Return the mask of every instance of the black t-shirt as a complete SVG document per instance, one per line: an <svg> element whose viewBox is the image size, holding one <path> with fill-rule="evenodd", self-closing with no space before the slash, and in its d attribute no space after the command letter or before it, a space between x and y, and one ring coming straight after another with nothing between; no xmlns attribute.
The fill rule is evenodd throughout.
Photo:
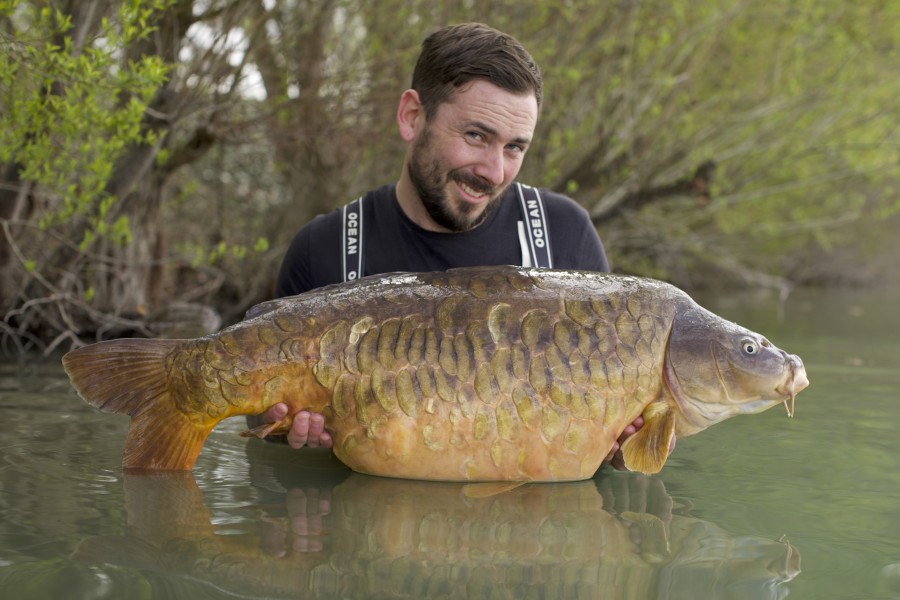
<svg viewBox="0 0 900 600"><path fill-rule="evenodd" d="M369 192L363 200L363 276L401 271L412 272L442 271L454 267L490 265L523 265L518 223L524 218L513 185L506 191L497 210L476 228L465 232L443 233L428 231L413 223L402 211L396 197L395 186L390 184ZM283 297L343 281L343 216L341 208L329 213L316 217L296 234L286 254L279 273L276 296ZM572 199L542 189L553 268L596 271L609 271L609 266L602 244L585 210Z"/></svg>

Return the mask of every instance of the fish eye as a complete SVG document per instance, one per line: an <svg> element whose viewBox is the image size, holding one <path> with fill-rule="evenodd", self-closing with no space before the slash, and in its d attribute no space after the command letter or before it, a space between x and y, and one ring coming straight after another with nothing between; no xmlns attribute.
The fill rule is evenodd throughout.
<svg viewBox="0 0 900 600"><path fill-rule="evenodd" d="M751 339L745 338L741 343L742 348L745 354L751 355L756 354L759 350L759 346L755 341Z"/></svg>

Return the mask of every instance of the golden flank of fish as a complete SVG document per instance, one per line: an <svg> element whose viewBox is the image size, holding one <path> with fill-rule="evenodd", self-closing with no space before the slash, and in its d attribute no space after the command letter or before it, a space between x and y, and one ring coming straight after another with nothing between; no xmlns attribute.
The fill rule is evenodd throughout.
<svg viewBox="0 0 900 600"><path fill-rule="evenodd" d="M677 288L655 280L608 274L504 267L479 267L424 274L395 274L368 278L258 305L249 311L246 320L213 335L193 340L123 339L97 343L68 353L62 360L75 388L93 407L132 416L123 452L125 469L191 469L209 432L226 417L261 413L279 401L292 406L287 419L252 432L260 437L286 431L295 413L304 409L324 413L337 457L357 472L403 478L456 481L558 481L591 478L624 428L641 414L646 424L622 446L626 468L645 473L657 473L665 462L672 436L689 436L731 416L759 412L782 402L792 416L794 396L809 384L801 359L776 348L765 338L708 312Z"/></svg>

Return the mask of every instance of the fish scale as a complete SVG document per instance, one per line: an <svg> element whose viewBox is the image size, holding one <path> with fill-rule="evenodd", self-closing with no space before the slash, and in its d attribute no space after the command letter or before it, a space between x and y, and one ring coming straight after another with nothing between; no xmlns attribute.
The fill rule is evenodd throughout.
<svg viewBox="0 0 900 600"><path fill-rule="evenodd" d="M757 411L792 398L808 384L801 359L780 351L762 337L703 310L683 292L660 281L608 274L501 267L481 267L422 274L394 274L331 287L254 306L243 322L198 340L112 340L76 350L64 356L64 364L78 392L95 407L132 416L122 461L127 469L190 469L207 435L223 417L261 413L280 401L289 404L289 415L281 422L254 429L261 436L287 430L295 413L305 409L323 413L338 457L357 472L405 478L474 481L558 481L591 478L625 427L640 415L646 424L622 446L626 467L652 474L662 468L674 436L690 435L731 415Z"/></svg>

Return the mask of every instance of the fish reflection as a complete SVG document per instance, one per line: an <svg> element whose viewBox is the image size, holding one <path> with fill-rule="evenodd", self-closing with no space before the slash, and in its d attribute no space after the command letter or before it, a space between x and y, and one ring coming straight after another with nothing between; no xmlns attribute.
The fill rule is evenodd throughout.
<svg viewBox="0 0 900 600"><path fill-rule="evenodd" d="M661 598L666 597L781 598L788 593L784 584L799 574L799 551L788 543L731 535L712 523L673 512L672 501L659 478L619 475L566 484L530 484L503 491L484 486L368 477L324 464L308 466L262 459L251 461L251 477L260 497L253 507L259 517L225 526L204 503L203 493L189 472L125 476L128 536L85 540L76 553L78 560L126 566L165 575L168 589L179 579L199 580L230 594L275 597L368 597Z"/></svg>

